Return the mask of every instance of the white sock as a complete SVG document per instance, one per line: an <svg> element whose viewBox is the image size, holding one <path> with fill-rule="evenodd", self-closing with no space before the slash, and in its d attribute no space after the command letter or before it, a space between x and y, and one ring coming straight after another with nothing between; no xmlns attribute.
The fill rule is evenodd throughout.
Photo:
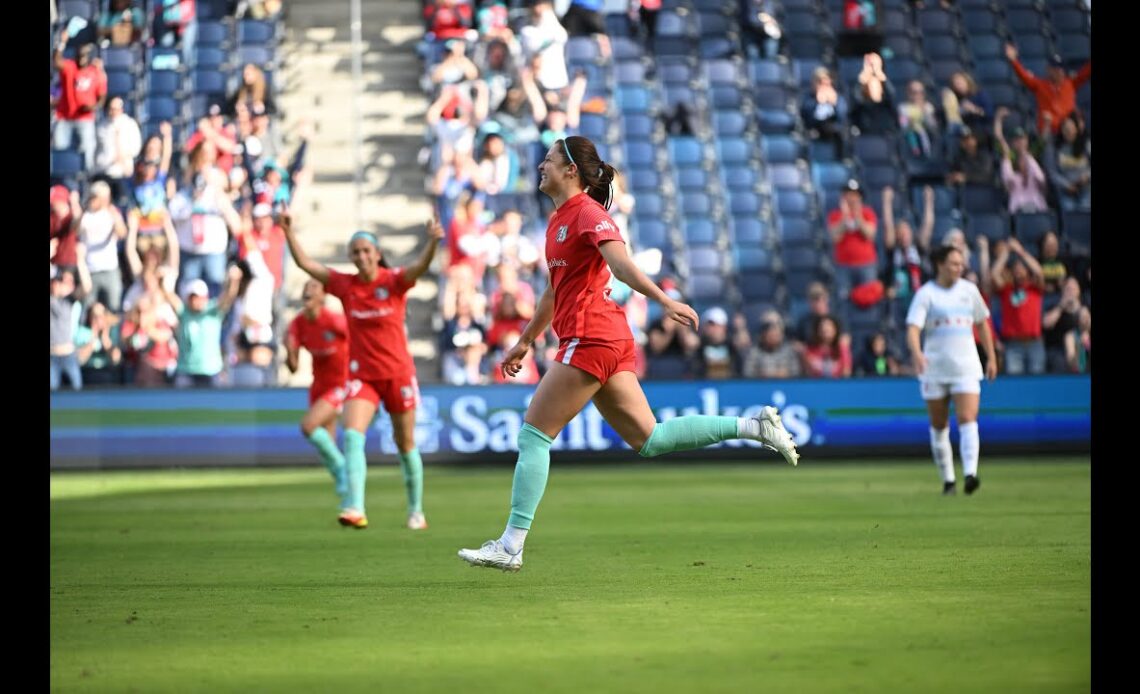
<svg viewBox="0 0 1140 694"><path fill-rule="evenodd" d="M738 438L749 438L754 439L759 438L761 434L760 429L760 424L758 419L752 418L738 417L737 422Z"/></svg>
<svg viewBox="0 0 1140 694"><path fill-rule="evenodd" d="M944 482L955 482L955 475L953 461L953 454L950 442L948 427L940 430L930 427L930 434L931 448L935 465L939 470Z"/></svg>
<svg viewBox="0 0 1140 694"><path fill-rule="evenodd" d="M508 525L500 539L500 541L507 552L511 554L517 554L522 551L525 540L529 530Z"/></svg>
<svg viewBox="0 0 1140 694"><path fill-rule="evenodd" d="M959 424L959 446L964 476L977 476L980 442L977 421Z"/></svg>

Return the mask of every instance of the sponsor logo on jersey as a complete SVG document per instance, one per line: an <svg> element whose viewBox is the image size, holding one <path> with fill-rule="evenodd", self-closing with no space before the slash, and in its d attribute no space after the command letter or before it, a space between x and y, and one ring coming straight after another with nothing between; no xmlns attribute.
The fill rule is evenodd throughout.
<svg viewBox="0 0 1140 694"><path fill-rule="evenodd" d="M555 267L566 267L568 264L566 260L559 258L555 258L548 261L548 269L551 269Z"/></svg>
<svg viewBox="0 0 1140 694"><path fill-rule="evenodd" d="M377 287L374 294L377 299L383 301L389 299L389 293L386 287Z"/></svg>
<svg viewBox="0 0 1140 694"><path fill-rule="evenodd" d="M564 225L559 227L556 237L556 242L564 242L567 236L568 230L568 225Z"/></svg>
<svg viewBox="0 0 1140 694"><path fill-rule="evenodd" d="M326 342L333 342L335 339L335 333L331 331L324 331L323 337Z"/></svg>
<svg viewBox="0 0 1140 694"><path fill-rule="evenodd" d="M595 232L600 232L608 230L611 231L617 231L616 227L608 220L604 220L598 224L594 228Z"/></svg>

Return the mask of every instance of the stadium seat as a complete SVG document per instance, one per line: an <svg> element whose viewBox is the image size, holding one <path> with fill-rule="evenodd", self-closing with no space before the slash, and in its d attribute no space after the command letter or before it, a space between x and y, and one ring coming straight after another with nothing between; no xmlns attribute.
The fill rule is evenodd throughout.
<svg viewBox="0 0 1140 694"><path fill-rule="evenodd" d="M755 170L749 166L723 166L721 169L722 176L726 187L731 191L749 191L754 190L757 182L757 175Z"/></svg>
<svg viewBox="0 0 1140 694"><path fill-rule="evenodd" d="M762 199L758 194L749 190L738 190L728 192L729 208L730 213L735 217L753 216L758 215L762 207Z"/></svg>
<svg viewBox="0 0 1140 694"><path fill-rule="evenodd" d="M760 147L762 155L767 163L793 163L802 158L804 153L802 143L790 135L765 135L760 138Z"/></svg>
<svg viewBox="0 0 1140 694"><path fill-rule="evenodd" d="M966 185L961 188L959 195L960 206L967 214L980 213L992 214L1003 211L1006 207L1003 193L996 186L978 185Z"/></svg>
<svg viewBox="0 0 1140 694"><path fill-rule="evenodd" d="M761 245L770 246L772 241L767 227L764 223L752 216L737 217L733 216L730 221L729 227L733 242L739 246L750 245L756 246Z"/></svg>
<svg viewBox="0 0 1140 694"><path fill-rule="evenodd" d="M1056 215L1052 212L1030 214L1024 213L1013 215L1013 229L1015 236L1029 252L1035 253L1041 238L1047 232L1052 231L1058 233L1060 229Z"/></svg>
<svg viewBox="0 0 1140 694"><path fill-rule="evenodd" d="M679 195L679 203L680 213L686 217L708 217L712 212L712 201L708 194L701 192L690 192L682 191Z"/></svg>
<svg viewBox="0 0 1140 694"><path fill-rule="evenodd" d="M645 80L645 70L644 66L640 61L634 60L627 60L614 63L614 72L615 78L618 84L628 84L641 85Z"/></svg>
<svg viewBox="0 0 1140 694"><path fill-rule="evenodd" d="M795 164L770 164L768 172L769 181L773 187L778 190L803 190L806 185L806 174L804 170Z"/></svg>
<svg viewBox="0 0 1140 694"><path fill-rule="evenodd" d="M707 171L698 167L688 166L690 167L677 168L675 171L678 189L683 190L704 190L708 187L710 178Z"/></svg>
<svg viewBox="0 0 1140 694"><path fill-rule="evenodd" d="M717 228L712 221L707 219L695 219L685 222L682 228L684 238L687 244L698 246L709 246L713 245L717 242L718 236Z"/></svg>
<svg viewBox="0 0 1140 694"><path fill-rule="evenodd" d="M1075 244L1082 250L1091 252L1091 217L1089 212L1062 212L1061 216L1062 222L1063 237L1071 244Z"/></svg>
<svg viewBox="0 0 1140 694"><path fill-rule="evenodd" d="M265 46L276 42L276 23L269 20L243 19L237 23L237 41L240 46Z"/></svg>
<svg viewBox="0 0 1140 694"><path fill-rule="evenodd" d="M967 237L972 241L980 236L984 236L992 241L1010 237L1009 221L1004 213L997 213L980 213L970 214L966 219L966 224L964 231Z"/></svg>
<svg viewBox="0 0 1140 694"><path fill-rule="evenodd" d="M739 137L743 135L747 129L748 121L744 115L738 112L730 111L715 111L712 118L714 130L717 136L722 137Z"/></svg>
<svg viewBox="0 0 1140 694"><path fill-rule="evenodd" d="M665 223L657 220L646 220L639 217L637 224L637 239L639 244L644 247L657 248L670 244L669 237L668 228ZM641 199L639 196L638 202L639 208L641 204Z"/></svg>
<svg viewBox="0 0 1140 694"><path fill-rule="evenodd" d="M200 47L204 46L221 47L229 44L229 30L226 24L220 21L203 20L199 20L196 46Z"/></svg>
<svg viewBox="0 0 1140 694"><path fill-rule="evenodd" d="M671 160L677 167L699 165L703 160L702 145L693 137L670 137L667 142L667 146Z"/></svg>

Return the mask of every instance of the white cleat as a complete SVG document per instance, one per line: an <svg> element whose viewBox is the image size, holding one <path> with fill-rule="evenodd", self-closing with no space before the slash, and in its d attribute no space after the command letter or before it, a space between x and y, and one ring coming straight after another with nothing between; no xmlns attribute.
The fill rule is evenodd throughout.
<svg viewBox="0 0 1140 694"><path fill-rule="evenodd" d="M461 549L458 553L459 557L473 566L493 568L498 568L505 572L518 572L522 565L522 549L516 554L507 553L500 540L489 540L478 549Z"/></svg>
<svg viewBox="0 0 1140 694"><path fill-rule="evenodd" d="M429 528L424 515L422 512L413 512L408 515L406 527L411 530L423 530Z"/></svg>
<svg viewBox="0 0 1140 694"><path fill-rule="evenodd" d="M771 406L765 406L759 416L755 418L759 423L760 433L759 441L766 447L781 454L789 465L796 466L800 457L794 441L789 433L784 427L776 408Z"/></svg>

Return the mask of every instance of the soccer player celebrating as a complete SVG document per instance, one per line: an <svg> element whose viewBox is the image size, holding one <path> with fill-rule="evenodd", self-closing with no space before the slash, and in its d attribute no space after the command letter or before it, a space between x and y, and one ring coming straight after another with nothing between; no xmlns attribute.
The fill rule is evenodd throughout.
<svg viewBox="0 0 1140 694"><path fill-rule="evenodd" d="M987 357L985 376L991 381L996 378L997 368L993 337L987 321L990 313L976 285L961 278L965 262L962 252L953 246L942 246L931 252L931 260L936 269L936 279L927 282L916 292L907 314L907 341L929 415L931 447L934 461L942 476L944 494L956 494L956 481L948 427L950 403L952 399L958 422L960 451L965 493L971 494L981 485L977 473L980 443L977 424L983 368L974 342L973 329L977 326ZM919 344L925 331L925 349Z"/></svg>
<svg viewBox="0 0 1140 694"><path fill-rule="evenodd" d="M408 505L407 528L419 530L428 527L422 509L422 462L415 441L415 412L419 397L414 362L407 348L405 319L406 293L428 267L444 234L436 214L426 226L428 242L416 260L409 266L391 269L384 258L377 237L369 231L358 231L351 236L348 247L350 258L358 272L354 274L340 273L312 260L297 241L289 211L284 211L280 219L295 263L342 301L349 330L348 380L345 385L344 428L344 450L347 496L338 519L342 525L362 529L368 524L365 512L365 489L366 471L365 444L366 432L382 401L390 417L406 488Z"/></svg>
<svg viewBox="0 0 1140 694"><path fill-rule="evenodd" d="M309 279L304 286L302 297L303 309L289 324L286 343L287 353L286 364L291 373L297 373L301 347L308 350L312 358L313 379L309 389L309 408L301 423L301 432L318 451L322 460L335 482L335 490L341 501L341 511L348 505L345 459L336 444L337 417L343 406L348 375L348 331L345 316L326 307L324 286L315 279Z"/></svg>
<svg viewBox="0 0 1140 694"><path fill-rule="evenodd" d="M633 337L622 309L609 298L612 277L663 305L666 319L697 328L698 316L690 306L671 299L633 264L617 227L607 213L615 170L600 160L593 143L584 137L573 136L555 141L538 167L540 190L552 198L556 209L546 231L546 254L551 281L517 344L507 353L500 366L504 374L514 377L535 340L551 325L561 341L555 360L539 383L528 408L518 438L519 455L514 474L510 515L503 535L477 549L461 549L458 556L472 565L515 571L521 569L523 545L548 479L551 444L562 428L591 400L612 428L642 456L650 457L738 438L753 439L780 453L793 466L799 456L774 407L764 406L756 418L692 415L658 423L634 373L635 355Z"/></svg>

